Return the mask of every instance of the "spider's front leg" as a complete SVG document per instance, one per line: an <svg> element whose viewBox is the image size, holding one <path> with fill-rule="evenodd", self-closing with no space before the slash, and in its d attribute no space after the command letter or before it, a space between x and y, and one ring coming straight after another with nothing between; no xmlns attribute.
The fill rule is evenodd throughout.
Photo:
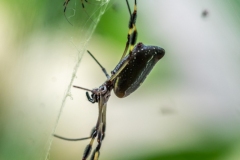
<svg viewBox="0 0 240 160"><path fill-rule="evenodd" d="M131 12L130 5L129 6L128 0L126 0L126 1L130 15L129 24L128 26L129 30L127 36L127 40L126 44L125 49L121 58L121 61L125 56L129 47L129 45L131 45L130 48L129 54L131 54L134 46L136 42L137 38L136 20L137 18L137 1L135 0L134 10L132 14Z"/></svg>
<svg viewBox="0 0 240 160"><path fill-rule="evenodd" d="M129 30L128 32L126 46L122 56L119 63L116 68L117 68L117 72L116 69L111 72L112 74L111 78L110 76L110 81L113 81L118 75L128 64L131 59L134 58L132 53L133 51L134 45L136 44L137 38L136 20L137 18L137 0L135 0L134 6L134 10L132 14L131 11L128 1L129 0L126 0L126 1L130 15L129 24L128 26ZM127 51L129 47L130 44L129 57L128 55L126 56Z"/></svg>

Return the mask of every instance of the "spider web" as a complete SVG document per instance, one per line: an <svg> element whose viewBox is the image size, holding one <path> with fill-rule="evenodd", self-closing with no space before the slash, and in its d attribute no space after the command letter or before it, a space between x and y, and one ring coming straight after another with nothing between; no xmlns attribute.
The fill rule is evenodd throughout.
<svg viewBox="0 0 240 160"><path fill-rule="evenodd" d="M77 72L82 59L82 57L87 48L88 43L90 40L93 34L102 15L103 15L107 8L107 6L110 0L98 0L101 1L96 4L92 3L87 4L90 5L96 5L91 13L90 15L86 10L85 12L88 18L82 27L79 21L78 23L79 17L76 9L77 5L75 0L74 6L76 7L71 8L69 7L72 12L69 12L71 13L65 15L65 16L67 20L73 27L78 32L76 33L72 33L76 36L72 36L70 41L73 46L77 51L77 60L72 71L72 75L70 81L67 86L65 93L62 99L61 105L57 114L57 115L54 126L53 125L52 133L49 137L47 142L47 146L45 160L51 159L49 158L53 140L53 136L51 136L56 133L55 132L59 122L64 106L65 107L67 99L70 98L72 99L71 94L71 89ZM81 39L78 38L80 35Z"/></svg>

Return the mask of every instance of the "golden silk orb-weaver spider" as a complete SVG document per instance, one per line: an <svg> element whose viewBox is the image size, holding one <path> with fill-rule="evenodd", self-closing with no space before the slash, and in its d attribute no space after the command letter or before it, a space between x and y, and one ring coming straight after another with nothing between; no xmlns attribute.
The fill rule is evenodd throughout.
<svg viewBox="0 0 240 160"><path fill-rule="evenodd" d="M111 91L113 90L116 96L120 98L124 98L134 92L143 82L151 71L155 64L164 56L165 52L163 48L156 46L151 46L145 45L141 42L136 44L137 36L136 22L137 16L137 0L134 1L134 10L132 13L129 5L128 0L126 0L127 5L130 15L129 26L129 30L127 36L127 42L122 56L119 62L109 76L106 70L91 53L87 51L89 54L101 68L105 75L107 79L100 87L93 89L89 89L77 86L72 86L87 91L86 94L88 100L92 103L98 103L98 117L97 122L91 133L89 137L74 139L66 138L58 135L54 135L54 137L70 141L79 141L89 139L91 139L89 144L86 146L85 151L83 155L82 160L86 160L88 157L90 155L95 138L97 138L97 145L91 156L91 160L95 160L99 159L101 146L105 136L106 124L106 109L108 100L111 95ZM66 0L64 4L66 7L69 0ZM88 92L92 92L90 96ZM128 54L126 56L127 50ZM83 0L80 1L83 3Z"/></svg>

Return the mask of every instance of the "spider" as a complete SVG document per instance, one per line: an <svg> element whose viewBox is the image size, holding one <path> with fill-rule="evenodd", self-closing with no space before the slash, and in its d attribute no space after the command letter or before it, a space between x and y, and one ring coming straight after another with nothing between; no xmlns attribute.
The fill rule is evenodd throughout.
<svg viewBox="0 0 240 160"><path fill-rule="evenodd" d="M61 139L71 141L78 141L87 139L91 139L89 144L86 146L85 151L83 155L82 160L86 160L89 155L90 155L95 138L97 137L97 145L95 149L92 154L91 160L97 160L100 155L100 150L103 140L105 136L106 124L106 109L108 100L111 95L111 91L113 90L116 96L120 98L124 98L134 92L143 82L154 66L165 54L165 50L157 46L149 46L145 45L141 42L136 44L137 36L136 22L137 14L137 0L134 1L134 10L132 13L129 5L128 0L126 0L127 5L130 15L129 25L128 26L129 30L127 36L127 40L124 52L119 62L113 71L111 71L110 77L106 70L90 52L91 51L87 51L88 53L101 68L107 79L100 87L91 90L89 89L77 86L72 86L86 91L86 95L87 99L92 103L98 103L99 112L97 122L91 133L92 134L88 137L77 139L72 139L63 137L56 135L53 136ZM91 92L91 95L88 93ZM126 54L128 50L128 54Z"/></svg>

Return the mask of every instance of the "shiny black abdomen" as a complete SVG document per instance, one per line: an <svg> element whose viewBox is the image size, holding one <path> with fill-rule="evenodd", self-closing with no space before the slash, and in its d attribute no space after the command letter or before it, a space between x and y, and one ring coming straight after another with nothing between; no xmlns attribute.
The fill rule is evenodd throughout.
<svg viewBox="0 0 240 160"><path fill-rule="evenodd" d="M114 84L114 91L116 95L120 98L126 97L136 90L143 82L154 66L158 61L160 59L164 56L165 52L162 48L155 46L146 46L141 43L138 43L135 47L132 52L132 56L128 55L119 63L113 71L113 73L116 73L124 62L129 58L130 58L129 62L119 74L115 79Z"/></svg>

